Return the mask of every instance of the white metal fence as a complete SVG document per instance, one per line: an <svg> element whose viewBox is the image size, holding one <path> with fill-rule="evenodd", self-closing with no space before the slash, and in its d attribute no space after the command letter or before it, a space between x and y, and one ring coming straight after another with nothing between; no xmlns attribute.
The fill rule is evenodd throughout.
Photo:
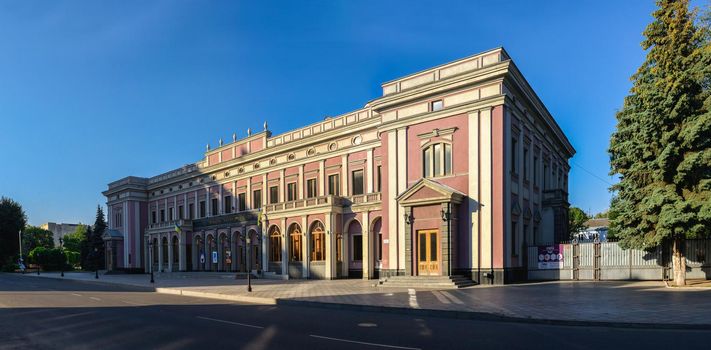
<svg viewBox="0 0 711 350"><path fill-rule="evenodd" d="M668 279L671 275L671 246L659 247L651 251L631 249L622 249L617 242L589 242L585 243L567 243L552 245L528 246L528 280L657 280ZM687 278L692 279L701 278L708 279L711 275L711 264L708 260L711 256L711 239L704 240L686 240L685 253L687 264ZM555 261L556 263L540 264L546 262Z"/></svg>

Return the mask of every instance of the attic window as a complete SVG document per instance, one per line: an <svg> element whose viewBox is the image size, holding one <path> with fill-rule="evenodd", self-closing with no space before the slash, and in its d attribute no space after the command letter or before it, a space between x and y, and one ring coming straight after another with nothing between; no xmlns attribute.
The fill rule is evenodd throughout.
<svg viewBox="0 0 711 350"><path fill-rule="evenodd" d="M443 101L441 100L431 101L431 110L432 112L442 110L443 108Z"/></svg>

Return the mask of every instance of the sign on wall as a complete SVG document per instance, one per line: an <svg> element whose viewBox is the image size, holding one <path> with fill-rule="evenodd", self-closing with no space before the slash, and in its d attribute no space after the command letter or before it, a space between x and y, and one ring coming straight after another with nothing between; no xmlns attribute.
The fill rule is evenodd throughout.
<svg viewBox="0 0 711 350"><path fill-rule="evenodd" d="M205 255L204 253L200 253L200 263L203 264L205 263Z"/></svg>
<svg viewBox="0 0 711 350"><path fill-rule="evenodd" d="M538 269L559 269L563 267L563 244L558 244L556 245L542 246L538 246Z"/></svg>
<svg viewBox="0 0 711 350"><path fill-rule="evenodd" d="M212 263L216 264L217 262L218 264L218 252L216 251L212 251Z"/></svg>

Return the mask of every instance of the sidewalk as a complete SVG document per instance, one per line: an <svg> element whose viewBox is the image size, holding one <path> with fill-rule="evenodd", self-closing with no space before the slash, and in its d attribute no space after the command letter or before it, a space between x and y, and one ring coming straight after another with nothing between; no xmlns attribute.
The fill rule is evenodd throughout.
<svg viewBox="0 0 711 350"><path fill-rule="evenodd" d="M684 290L665 287L662 282L552 282L499 286L479 286L456 290L411 290L400 288L375 287L377 280L252 280L253 293L246 292L246 279L235 280L232 273L175 273L157 274L153 286L148 275L101 275L97 281L92 273L65 273L65 279L136 286L164 293L267 304L284 304L356 309L461 318L492 319L558 324L617 326L711 329L711 289L703 288ZM58 273L44 273L39 276L31 274L25 275L29 277L61 278Z"/></svg>

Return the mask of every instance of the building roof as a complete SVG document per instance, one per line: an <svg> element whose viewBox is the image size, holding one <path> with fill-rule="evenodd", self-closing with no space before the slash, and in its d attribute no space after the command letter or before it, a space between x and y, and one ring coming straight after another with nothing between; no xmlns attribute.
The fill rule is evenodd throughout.
<svg viewBox="0 0 711 350"><path fill-rule="evenodd" d="M607 227L609 227L609 219L607 218L600 218L596 219L591 219L586 221L584 224L590 228Z"/></svg>

